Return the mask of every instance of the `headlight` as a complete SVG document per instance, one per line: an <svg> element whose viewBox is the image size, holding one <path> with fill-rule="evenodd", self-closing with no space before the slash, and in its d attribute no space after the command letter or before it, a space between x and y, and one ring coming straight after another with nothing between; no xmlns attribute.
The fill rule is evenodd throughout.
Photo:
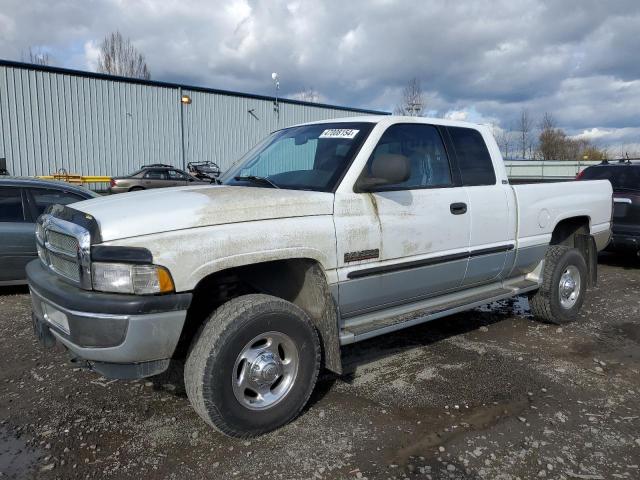
<svg viewBox="0 0 640 480"><path fill-rule="evenodd" d="M117 293L140 294L151 294L166 293L174 291L174 287L172 279L167 269L154 265L144 265L96 262L92 264L92 281L94 290Z"/></svg>

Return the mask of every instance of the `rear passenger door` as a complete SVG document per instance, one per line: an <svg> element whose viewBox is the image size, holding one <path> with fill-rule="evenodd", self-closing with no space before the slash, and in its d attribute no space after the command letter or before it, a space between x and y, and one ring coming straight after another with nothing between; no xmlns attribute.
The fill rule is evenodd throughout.
<svg viewBox="0 0 640 480"><path fill-rule="evenodd" d="M463 285L473 285L491 282L500 278L506 264L511 265L514 252L516 220L513 194L509 185L497 179L487 144L480 131L472 128L456 127L446 127L453 155L454 154L461 181L468 199L470 221L469 262Z"/></svg>
<svg viewBox="0 0 640 480"><path fill-rule="evenodd" d="M37 256L35 245L35 226L29 214L24 191L19 187L0 187L0 284L20 281L25 279L25 267L28 262Z"/></svg>

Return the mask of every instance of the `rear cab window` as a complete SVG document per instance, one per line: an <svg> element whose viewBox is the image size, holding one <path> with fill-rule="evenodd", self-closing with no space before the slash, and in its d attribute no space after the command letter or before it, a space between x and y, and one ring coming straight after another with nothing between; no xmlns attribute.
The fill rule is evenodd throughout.
<svg viewBox="0 0 640 480"><path fill-rule="evenodd" d="M0 187L0 222L25 222L26 220L22 197L21 188L13 187Z"/></svg>
<svg viewBox="0 0 640 480"><path fill-rule="evenodd" d="M446 127L448 131L456 157L457 163L461 176L463 186L472 186L493 185L497 182L491 157L481 133L477 130L471 128L459 127Z"/></svg>

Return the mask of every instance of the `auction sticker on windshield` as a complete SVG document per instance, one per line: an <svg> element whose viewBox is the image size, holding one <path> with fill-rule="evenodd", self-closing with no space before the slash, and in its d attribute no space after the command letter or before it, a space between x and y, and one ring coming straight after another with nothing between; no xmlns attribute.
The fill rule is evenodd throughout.
<svg viewBox="0 0 640 480"><path fill-rule="evenodd" d="M353 129L325 129L319 137L320 138L329 138L348 139L352 139L358 134L359 130Z"/></svg>

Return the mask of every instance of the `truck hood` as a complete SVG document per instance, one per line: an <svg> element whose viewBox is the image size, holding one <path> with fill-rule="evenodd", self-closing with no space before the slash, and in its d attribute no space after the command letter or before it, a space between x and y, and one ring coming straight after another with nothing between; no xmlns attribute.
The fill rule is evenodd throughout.
<svg viewBox="0 0 640 480"><path fill-rule="evenodd" d="M321 215L330 215L333 211L333 194L329 193L253 187L219 186L204 185L183 187L167 188L112 195L74 203L70 207L93 216L99 224L103 242L107 241L164 232L198 227L290 217Z"/></svg>

